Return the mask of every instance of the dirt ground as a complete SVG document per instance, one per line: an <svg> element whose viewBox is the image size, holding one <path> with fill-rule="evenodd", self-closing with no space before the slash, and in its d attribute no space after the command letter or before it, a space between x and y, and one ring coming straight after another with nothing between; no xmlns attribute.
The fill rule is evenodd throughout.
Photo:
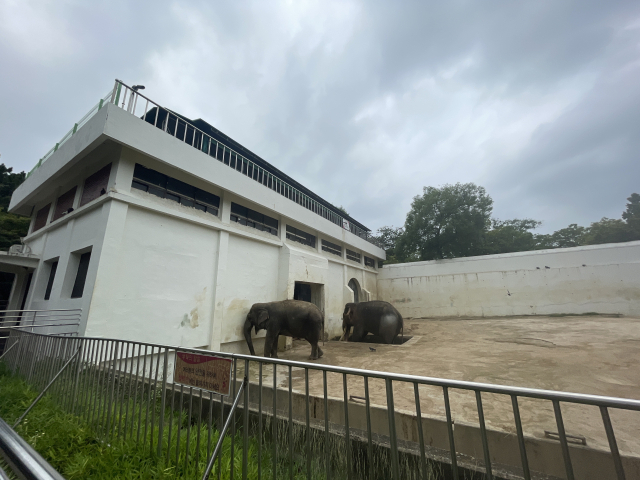
<svg viewBox="0 0 640 480"><path fill-rule="evenodd" d="M413 338L401 345L387 345L331 341L325 343L320 363L365 369L478 382L628 398L640 400L640 318L601 316L537 317L446 319L405 319L405 335ZM563 403L562 408L567 434L585 437L588 446L609 449L598 407L572 405ZM558 432L550 401L519 399L525 434L543 438L545 430ZM611 410L611 417L621 453L640 455L640 412ZM487 427L514 433L515 429L510 397L483 393L484 413ZM454 421L477 425L478 419L474 394L451 389L450 397ZM445 416L442 388L420 386L422 415ZM394 398L396 408L415 412L413 385L395 383ZM292 349L279 354L281 358L307 362L311 347L305 341L295 341ZM371 403L386 406L384 381L370 380ZM343 397L342 376L335 374L328 374L329 396ZM363 379L358 377L348 377L348 395L364 396ZM321 396L323 389L321 372L310 372L310 394ZM297 374L293 385L296 390L304 392L303 377Z"/></svg>

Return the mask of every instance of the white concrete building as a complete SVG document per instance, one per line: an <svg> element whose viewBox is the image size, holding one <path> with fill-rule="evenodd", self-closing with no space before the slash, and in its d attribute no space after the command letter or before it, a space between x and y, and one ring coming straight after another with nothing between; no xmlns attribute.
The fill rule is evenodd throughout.
<svg viewBox="0 0 640 480"><path fill-rule="evenodd" d="M79 334L230 351L246 351L241 328L252 303L297 298L312 301L324 311L327 336L341 334L341 315L345 302L376 298L378 268L386 253L366 239L368 229L202 120L191 120L152 103L117 81L116 86L36 167L12 197L10 211L33 219L24 243L32 254L0 257L0 270L17 273L8 308L45 309L83 309Z"/></svg>

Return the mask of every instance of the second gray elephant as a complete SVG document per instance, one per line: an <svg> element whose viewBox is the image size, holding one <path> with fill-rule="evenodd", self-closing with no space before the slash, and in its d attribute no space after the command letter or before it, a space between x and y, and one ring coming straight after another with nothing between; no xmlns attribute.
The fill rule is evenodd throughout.
<svg viewBox="0 0 640 480"><path fill-rule="evenodd" d="M394 339L403 329L403 319L401 315L390 303L382 301L369 301L371 302L351 303L346 303L343 315L343 329L344 333L340 340L359 341L363 341L366 335L369 333L380 336L383 343L389 344L393 343ZM350 332L353 327L353 332L350 336Z"/></svg>

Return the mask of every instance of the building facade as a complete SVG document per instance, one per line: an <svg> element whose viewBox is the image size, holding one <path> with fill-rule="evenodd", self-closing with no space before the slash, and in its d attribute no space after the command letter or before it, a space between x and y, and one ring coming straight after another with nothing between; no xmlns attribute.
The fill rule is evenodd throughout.
<svg viewBox="0 0 640 480"><path fill-rule="evenodd" d="M12 197L10 212L31 216L31 225L24 243L31 255L14 256L11 262L0 259L0 268L17 274L9 304L13 307L39 310L81 309L80 335L126 339L226 351L247 351L241 329L251 304L294 298L314 302L324 312L326 337L341 334L341 315L346 301L376 299L378 270L386 253L368 240L368 229L202 120L192 120L159 106L117 81L115 89L33 170Z"/></svg>

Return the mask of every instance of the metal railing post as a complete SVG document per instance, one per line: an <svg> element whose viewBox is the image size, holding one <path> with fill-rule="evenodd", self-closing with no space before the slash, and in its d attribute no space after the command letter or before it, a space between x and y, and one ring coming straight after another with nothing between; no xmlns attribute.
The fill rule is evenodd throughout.
<svg viewBox="0 0 640 480"><path fill-rule="evenodd" d="M32 409L40 400L46 393L48 389L52 386L58 377L63 373L66 368L74 359L79 353L80 349L78 349L68 361L64 365L60 370L37 397L17 420L13 426L14 430Z"/></svg>

